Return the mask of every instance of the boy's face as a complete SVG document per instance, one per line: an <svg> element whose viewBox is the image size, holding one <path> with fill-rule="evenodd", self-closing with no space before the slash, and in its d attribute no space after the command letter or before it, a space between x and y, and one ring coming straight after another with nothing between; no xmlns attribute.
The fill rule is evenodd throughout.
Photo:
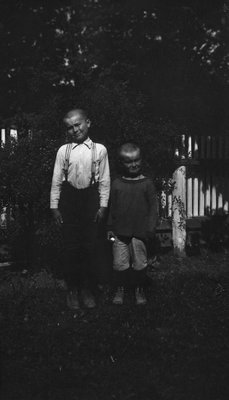
<svg viewBox="0 0 229 400"><path fill-rule="evenodd" d="M90 120L85 118L80 112L75 112L75 113L64 121L67 129L68 134L73 142L80 143L82 143L87 139L88 135L88 130L90 126Z"/></svg>
<svg viewBox="0 0 229 400"><path fill-rule="evenodd" d="M136 149L138 150L127 152L121 152L120 156L120 160L126 176L133 177L137 177L139 174L141 170L141 167L142 163L141 154L139 149Z"/></svg>

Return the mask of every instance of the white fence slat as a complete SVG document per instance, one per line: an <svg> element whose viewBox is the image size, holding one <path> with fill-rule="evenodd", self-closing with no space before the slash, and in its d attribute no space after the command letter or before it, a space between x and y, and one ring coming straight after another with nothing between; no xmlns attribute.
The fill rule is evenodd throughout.
<svg viewBox="0 0 229 400"><path fill-rule="evenodd" d="M192 158L192 136L189 136L188 139L188 158Z"/></svg>
<svg viewBox="0 0 229 400"><path fill-rule="evenodd" d="M223 209L223 197L222 193L219 193L217 197L218 201L217 208L219 210Z"/></svg>
<svg viewBox="0 0 229 400"><path fill-rule="evenodd" d="M192 178L190 177L188 178L187 179L186 189L187 191L186 195L187 209L187 214L188 218L192 217L192 205L193 207L192 200Z"/></svg>
<svg viewBox="0 0 229 400"><path fill-rule="evenodd" d="M167 203L168 217L171 217L172 215L172 194L169 194L167 198Z"/></svg>
<svg viewBox="0 0 229 400"><path fill-rule="evenodd" d="M211 207L211 189L210 178L209 174L206 175L205 186L205 215L210 213Z"/></svg>
<svg viewBox="0 0 229 400"><path fill-rule="evenodd" d="M193 157L194 159L198 159L199 155L199 141L197 136L195 136L194 141L193 153Z"/></svg>
<svg viewBox="0 0 229 400"><path fill-rule="evenodd" d="M6 130L5 129L1 129L1 145L5 145L6 141Z"/></svg>
<svg viewBox="0 0 229 400"><path fill-rule="evenodd" d="M223 186L222 184L224 190L223 199L223 210L226 214L227 213L229 212L229 176L228 172L224 170L223 182Z"/></svg>
<svg viewBox="0 0 229 400"><path fill-rule="evenodd" d="M223 209L225 213L228 213L229 209L229 205L228 201L225 201L224 204Z"/></svg>
<svg viewBox="0 0 229 400"><path fill-rule="evenodd" d="M186 157L186 136L184 133L181 137L181 159L185 159Z"/></svg>
<svg viewBox="0 0 229 400"><path fill-rule="evenodd" d="M202 176L199 183L199 214L200 216L204 216L205 212L205 201L204 188L204 184Z"/></svg>
<svg viewBox="0 0 229 400"><path fill-rule="evenodd" d="M1 214L0 215L0 227L2 228L6 228L7 224L7 207L3 207L2 210Z"/></svg>
<svg viewBox="0 0 229 400"><path fill-rule="evenodd" d="M199 215L198 212L198 196L199 198L198 193L199 195L198 190L198 178L195 177L193 180L193 215L194 217Z"/></svg>
<svg viewBox="0 0 229 400"><path fill-rule="evenodd" d="M16 140L17 142L18 138L18 135L17 130L13 129L10 129L10 137Z"/></svg>
<svg viewBox="0 0 229 400"><path fill-rule="evenodd" d="M211 213L214 214L216 213L217 205L216 188L216 178L213 174L212 179L211 196Z"/></svg>
<svg viewBox="0 0 229 400"><path fill-rule="evenodd" d="M175 150L174 156L175 154L175 157L179 157L179 149L177 147Z"/></svg>

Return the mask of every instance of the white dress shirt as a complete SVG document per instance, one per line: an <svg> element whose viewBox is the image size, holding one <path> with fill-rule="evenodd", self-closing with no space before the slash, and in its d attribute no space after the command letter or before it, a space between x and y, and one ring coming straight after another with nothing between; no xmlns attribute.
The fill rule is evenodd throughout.
<svg viewBox="0 0 229 400"><path fill-rule="evenodd" d="M87 138L82 144L72 143L72 148L70 154L68 172L68 182L74 187L78 189L83 189L89 187L91 179L92 151L92 142L90 138ZM102 144L96 143L95 174L95 181L98 182L98 188L100 200L100 207L107 207L110 193L110 176L108 156L106 148ZM62 183L65 179L64 174L64 166L67 143L59 148L56 157L53 174L50 197L50 208L54 209L58 208Z"/></svg>

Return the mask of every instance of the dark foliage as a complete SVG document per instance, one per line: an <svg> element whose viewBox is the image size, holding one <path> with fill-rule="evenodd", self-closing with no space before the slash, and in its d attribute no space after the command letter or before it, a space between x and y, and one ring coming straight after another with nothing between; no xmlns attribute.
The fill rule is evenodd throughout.
<svg viewBox="0 0 229 400"><path fill-rule="evenodd" d="M0 196L1 206L11 204L15 220L11 227L16 243L26 230L29 240L23 239L30 253L28 257L32 259L33 248L37 247L37 234L43 243L50 234L48 208L50 184L56 149L65 140L61 119L66 110L73 106L87 107L92 120L91 137L106 144L109 152L113 176L115 172L115 153L117 145L126 140L134 140L140 143L144 151L146 172L155 177L159 191L165 183L164 178L170 177L174 167L173 154L174 145L180 133L205 134L227 133L228 125L228 63L227 48L228 26L228 7L224 1L185 1L145 1L79 0L81 1L45 2L8 1L0 3L0 30L1 52L0 81L0 114L1 128L17 127L20 141L18 145L7 143L5 149L0 149ZM28 131L32 131L32 140L28 140Z"/></svg>

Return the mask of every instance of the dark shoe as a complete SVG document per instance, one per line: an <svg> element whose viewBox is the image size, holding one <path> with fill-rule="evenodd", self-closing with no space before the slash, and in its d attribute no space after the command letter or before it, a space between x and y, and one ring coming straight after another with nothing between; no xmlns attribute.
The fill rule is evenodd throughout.
<svg viewBox="0 0 229 400"><path fill-rule="evenodd" d="M94 297L90 291L88 290L82 290L82 299L84 304L86 308L90 308L91 309L96 307L96 303Z"/></svg>
<svg viewBox="0 0 229 400"><path fill-rule="evenodd" d="M76 290L71 290L73 291L69 291L67 295L67 305L69 309L74 310L79 310L80 308L80 306L78 298L78 291Z"/></svg>
<svg viewBox="0 0 229 400"><path fill-rule="evenodd" d="M118 287L112 302L114 303L112 304L118 305L122 305L124 301L124 288L122 287Z"/></svg>
<svg viewBox="0 0 229 400"><path fill-rule="evenodd" d="M135 292L136 305L145 305L147 302L147 300L143 289L141 288L137 288L136 287Z"/></svg>

